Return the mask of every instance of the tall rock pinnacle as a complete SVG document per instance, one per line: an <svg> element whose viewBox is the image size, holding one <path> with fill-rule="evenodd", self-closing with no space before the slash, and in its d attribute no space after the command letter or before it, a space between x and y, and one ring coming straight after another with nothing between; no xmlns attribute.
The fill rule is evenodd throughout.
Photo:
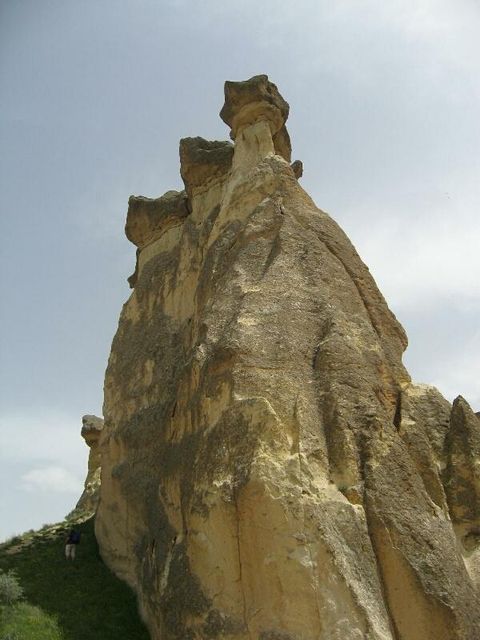
<svg viewBox="0 0 480 640"><path fill-rule="evenodd" d="M452 407L433 387L413 384L401 361L407 337L348 238L329 215L318 209L300 185L301 163L291 163L291 144L285 124L290 107L264 74L243 82L227 82L221 116L230 128L233 144L189 137L180 142L180 171L186 191L169 191L159 199L130 198L125 232L138 249L132 295L123 309L106 371L101 494L95 528L104 560L135 590L152 639L312 640L470 640L480 637L479 420L462 398Z"/></svg>
<svg viewBox="0 0 480 640"><path fill-rule="evenodd" d="M87 445L89 447L88 470L84 485L84 490L74 510L70 515L85 518L91 517L96 511L100 495L101 473L101 454L99 444L104 423L103 419L93 415L85 415L82 419L82 425L81 434Z"/></svg>

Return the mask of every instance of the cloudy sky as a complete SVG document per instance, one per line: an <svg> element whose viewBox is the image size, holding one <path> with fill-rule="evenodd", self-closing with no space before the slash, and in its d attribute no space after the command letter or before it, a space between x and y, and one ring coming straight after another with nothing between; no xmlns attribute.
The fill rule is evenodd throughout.
<svg viewBox="0 0 480 640"><path fill-rule="evenodd" d="M217 115L223 101L223 82L267 72L292 107L289 125L295 157L304 161L303 187L345 228L411 339L405 361L414 379L435 384L450 400L460 393L480 411L480 180L480 6L477 0L261 0L84 0L4 0L0 4L0 209L1 213L0 538L62 518L78 498L85 473L87 449L79 435L83 413L101 414L103 376L120 309L129 294L126 278L134 269L135 251L122 234L128 197L132 193L153 197L182 186L178 171L178 139L189 134L224 140L229 132Z"/></svg>

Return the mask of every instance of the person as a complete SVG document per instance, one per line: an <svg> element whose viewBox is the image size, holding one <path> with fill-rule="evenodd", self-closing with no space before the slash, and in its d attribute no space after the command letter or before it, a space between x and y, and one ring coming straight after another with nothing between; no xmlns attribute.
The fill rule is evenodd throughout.
<svg viewBox="0 0 480 640"><path fill-rule="evenodd" d="M80 533L76 529L72 528L69 533L66 540L65 551L65 556L67 560L71 559L72 561L75 559L76 551L76 547L80 542Z"/></svg>

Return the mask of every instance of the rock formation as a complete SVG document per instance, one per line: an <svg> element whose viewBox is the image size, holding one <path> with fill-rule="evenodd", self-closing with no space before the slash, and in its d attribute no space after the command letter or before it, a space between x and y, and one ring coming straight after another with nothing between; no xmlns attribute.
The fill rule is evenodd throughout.
<svg viewBox="0 0 480 640"><path fill-rule="evenodd" d="M100 437L103 429L104 423L103 419L93 415L85 415L82 419L82 425L81 434L90 449L89 455L87 476L84 485L84 490L76 506L74 511L70 516L76 516L91 517L96 511L100 495L101 469L101 456L99 444Z"/></svg>
<svg viewBox="0 0 480 640"><path fill-rule="evenodd" d="M154 640L217 638L260 640L472 640L480 637L479 596L479 446L480 422L462 398L451 405L432 387L413 385L401 361L408 339L347 237L329 215L317 208L298 182L302 163L291 163L291 145L285 124L290 107L265 75L242 82L227 82L221 117L230 126L233 144L188 137L180 142L180 170L186 189L154 199L131 197L125 233L137 247L137 268L130 281L134 289L122 311L105 378L105 427L102 434L102 488L95 528L104 560L137 592L141 610Z"/></svg>

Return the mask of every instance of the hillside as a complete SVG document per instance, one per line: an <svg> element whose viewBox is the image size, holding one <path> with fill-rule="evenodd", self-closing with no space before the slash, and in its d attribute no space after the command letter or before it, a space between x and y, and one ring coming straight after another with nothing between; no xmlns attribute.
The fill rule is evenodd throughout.
<svg viewBox="0 0 480 640"><path fill-rule="evenodd" d="M148 634L138 615L135 596L126 585L115 577L104 564L99 555L93 529L93 518L77 525L82 534L81 543L77 551L77 558L74 563L66 562L64 555L64 540L67 523L61 523L20 537L0 545L0 569L6 571L12 568L16 571L28 602L39 607L46 613L55 616L66 640L148 640Z"/></svg>

